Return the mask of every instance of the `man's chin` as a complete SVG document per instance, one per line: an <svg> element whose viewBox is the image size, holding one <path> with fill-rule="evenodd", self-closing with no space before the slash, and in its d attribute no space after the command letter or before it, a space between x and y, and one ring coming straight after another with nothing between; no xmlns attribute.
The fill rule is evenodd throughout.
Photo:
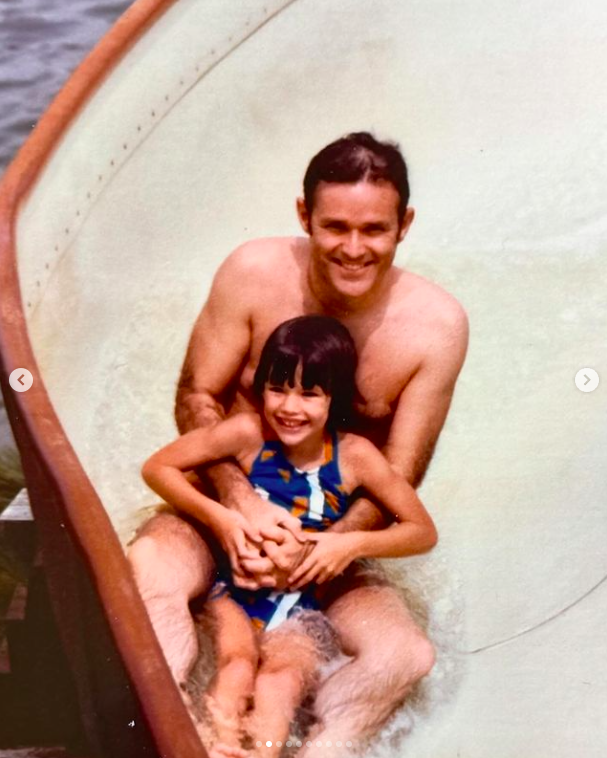
<svg viewBox="0 0 607 758"><path fill-rule="evenodd" d="M366 279L363 281L340 281L335 288L343 300L356 301L362 300L369 295L373 288L375 280Z"/></svg>

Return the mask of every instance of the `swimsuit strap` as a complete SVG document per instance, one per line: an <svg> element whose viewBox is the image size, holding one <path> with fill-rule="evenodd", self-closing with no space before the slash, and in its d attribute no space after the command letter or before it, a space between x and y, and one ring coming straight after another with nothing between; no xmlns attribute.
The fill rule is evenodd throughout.
<svg viewBox="0 0 607 758"><path fill-rule="evenodd" d="M332 429L325 439L325 459L319 470L321 481L326 482L336 488L342 487L342 478L339 466L338 433Z"/></svg>

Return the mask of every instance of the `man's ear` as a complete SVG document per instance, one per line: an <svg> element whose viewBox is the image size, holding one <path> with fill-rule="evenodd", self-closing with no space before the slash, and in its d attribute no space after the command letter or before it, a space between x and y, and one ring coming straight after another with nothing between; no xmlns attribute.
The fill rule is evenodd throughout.
<svg viewBox="0 0 607 758"><path fill-rule="evenodd" d="M296 208L299 221L301 226L303 230L306 234L311 234L310 217L308 213L304 198L302 197L298 197L296 203Z"/></svg>
<svg viewBox="0 0 607 758"><path fill-rule="evenodd" d="M398 237L398 242L401 242L405 237L415 217L415 210L411 207L407 207L402 221L400 227Z"/></svg>

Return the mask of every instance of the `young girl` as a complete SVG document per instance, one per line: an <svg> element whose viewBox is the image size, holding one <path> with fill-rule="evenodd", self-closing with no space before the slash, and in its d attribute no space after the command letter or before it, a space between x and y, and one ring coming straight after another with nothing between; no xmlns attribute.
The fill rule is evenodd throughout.
<svg viewBox="0 0 607 758"><path fill-rule="evenodd" d="M208 604L216 623L217 672L207 695L207 705L218 738L210 753L213 758L249 756L241 746L246 732L260 755L276 758L286 737L296 709L315 682L322 656L307 631L304 610L318 610L317 586L340 574L354 560L365 557L397 557L428 551L437 540L434 524L409 484L391 468L381 453L366 439L341 430L349 425L355 393L356 350L348 330L336 320L325 316L305 316L282 323L265 343L252 387L264 406L261 418L252 413L237 414L211 428L195 429L153 455L142 468L145 481L164 499L212 529L228 552L241 548L255 535L244 518L197 491L184 474L197 466L228 458L236 459L260 495L285 509L285 518L296 517L301 524L300 540L312 543L308 555L288 579L288 590L240 590L229 579L216 585ZM397 523L382 531L337 533L323 532L346 512L350 493L360 486L394 515Z"/></svg>

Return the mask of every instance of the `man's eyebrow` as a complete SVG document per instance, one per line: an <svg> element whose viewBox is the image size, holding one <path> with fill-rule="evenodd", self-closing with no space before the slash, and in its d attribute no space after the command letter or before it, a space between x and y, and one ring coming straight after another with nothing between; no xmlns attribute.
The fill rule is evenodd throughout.
<svg viewBox="0 0 607 758"><path fill-rule="evenodd" d="M387 229L389 226L389 224L383 221L371 221L362 225L362 229Z"/></svg>
<svg viewBox="0 0 607 758"><path fill-rule="evenodd" d="M329 225L327 224L347 226L347 223L345 220L335 216L321 216L318 222L322 225Z"/></svg>

